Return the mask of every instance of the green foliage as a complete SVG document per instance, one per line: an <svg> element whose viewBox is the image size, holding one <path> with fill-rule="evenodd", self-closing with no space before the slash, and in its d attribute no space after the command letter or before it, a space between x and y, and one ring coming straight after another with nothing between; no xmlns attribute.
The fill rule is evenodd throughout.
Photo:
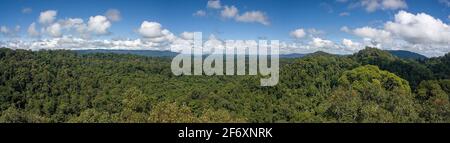
<svg viewBox="0 0 450 143"><path fill-rule="evenodd" d="M449 92L448 88L450 84L449 80L444 80L438 81L433 80L429 81L423 81L419 86L417 97L418 98L420 103L422 103L423 107L421 114L424 118L425 119L430 122L450 122L450 109L449 96L450 90Z"/></svg>
<svg viewBox="0 0 450 143"><path fill-rule="evenodd" d="M433 78L433 72L429 69L428 69L426 65L420 64L418 61L401 59L394 56L389 53L390 52L379 50L379 49L367 47L366 49L360 51L352 56L351 57L359 62L363 65L377 65L380 69L389 71L408 81L409 81L411 87L415 90L418 84L423 80L429 80Z"/></svg>
<svg viewBox="0 0 450 143"><path fill-rule="evenodd" d="M428 60L425 61L426 64L430 70L432 70L436 79L450 79L450 53L447 53L445 56L441 57L432 58Z"/></svg>
<svg viewBox="0 0 450 143"><path fill-rule="evenodd" d="M410 89L409 85L407 81L389 72L380 70L377 66L367 65L366 66L362 66L352 70L344 72L342 76L340 77L339 81L339 85L350 88L357 91L362 94L366 93L371 94L367 89L375 88L374 93L382 90L393 91L401 91L405 93L409 93Z"/></svg>
<svg viewBox="0 0 450 143"><path fill-rule="evenodd" d="M142 123L150 122L169 123L202 122L212 123L233 122L352 122L450 122L449 94L450 90L449 69L449 55L442 57L416 61L400 59L378 49L368 48L350 56L339 56L318 52L299 59L280 59L280 83L273 87L259 87L260 76L174 76L170 69L171 58L113 54L109 53L78 54L70 51L39 51L13 50L1 48L0 53L0 122L12 123L33 122L57 122L88 123L92 122L109 123Z"/></svg>
<svg viewBox="0 0 450 143"><path fill-rule="evenodd" d="M389 72L380 70L377 66L366 65L368 66L362 66L349 71L344 72L339 81L339 87L328 100L330 103L330 107L328 113L329 117L337 119L337 122L418 122L418 115L410 89L408 82Z"/></svg>
<svg viewBox="0 0 450 143"><path fill-rule="evenodd" d="M179 106L175 103L173 103L163 102L155 107L153 112L150 114L149 119L150 121L158 123L177 123L179 122L184 123L188 123L195 122L196 118L195 117L189 108L185 106Z"/></svg>

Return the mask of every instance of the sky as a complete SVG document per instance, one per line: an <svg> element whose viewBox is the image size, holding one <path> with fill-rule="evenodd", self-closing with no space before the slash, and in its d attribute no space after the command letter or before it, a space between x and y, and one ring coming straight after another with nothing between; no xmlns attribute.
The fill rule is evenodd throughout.
<svg viewBox="0 0 450 143"><path fill-rule="evenodd" d="M213 45L228 40L281 40L281 53L308 53L318 51L324 51L337 54L350 54L369 46L387 50L406 50L416 52L430 57L441 56L450 52L450 0L0 0L0 47L37 50L42 49L85 49L178 50L192 41L192 32L202 32L204 41Z"/></svg>

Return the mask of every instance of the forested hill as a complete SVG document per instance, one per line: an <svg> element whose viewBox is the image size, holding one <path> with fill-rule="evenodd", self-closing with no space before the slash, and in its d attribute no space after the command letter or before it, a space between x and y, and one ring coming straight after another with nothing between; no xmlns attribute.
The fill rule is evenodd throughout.
<svg viewBox="0 0 450 143"><path fill-rule="evenodd" d="M97 49L94 49L90 50L73 50L76 52L82 54L86 54L105 53L124 54L128 54L144 56L151 57L173 57L177 55L179 53L169 51L165 51L147 50L115 50ZM387 50L387 52L391 53L391 54L400 58L407 59L419 60L423 59L427 59L427 57L413 52L408 51L396 50ZM282 54L278 57L283 58L300 58L308 55L325 54L329 54L321 51L317 51L319 52L312 53L306 54L308 53L302 54L298 53L286 54Z"/></svg>
<svg viewBox="0 0 450 143"><path fill-rule="evenodd" d="M0 122L359 122L450 122L450 105L449 101L450 85L450 54L441 57L422 60L402 59L384 51L373 48L367 48L355 54L347 56L338 56L321 53L308 55L302 58L282 59L279 85L272 87L259 87L259 76L174 76L170 69L171 58L161 57L150 57L109 53L81 54L71 51L39 51L13 50L0 48Z"/></svg>
<svg viewBox="0 0 450 143"><path fill-rule="evenodd" d="M113 50L97 49L94 49L90 50L73 50L77 53L82 54L86 54L105 53L124 54L136 55L150 57L175 57L178 53L169 51L165 51L147 50ZM300 58L305 56L307 54L292 53L294 54L284 54L280 55L280 58Z"/></svg>
<svg viewBox="0 0 450 143"><path fill-rule="evenodd" d="M427 59L427 57L423 55L416 53L408 51L400 50L388 50L388 52L400 58L408 59L421 60Z"/></svg>
<svg viewBox="0 0 450 143"><path fill-rule="evenodd" d="M98 49L95 49L91 50L75 50L75 52L82 54L88 54L101 53L105 53L124 54L128 54L144 56L151 57L173 57L177 55L178 53L173 52L169 51L165 51L147 50L110 50Z"/></svg>

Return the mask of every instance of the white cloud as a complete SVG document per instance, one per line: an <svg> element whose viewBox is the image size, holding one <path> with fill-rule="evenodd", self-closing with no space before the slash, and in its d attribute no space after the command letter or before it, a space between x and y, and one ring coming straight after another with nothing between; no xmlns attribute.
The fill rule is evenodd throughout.
<svg viewBox="0 0 450 143"><path fill-rule="evenodd" d="M27 30L29 36L36 37L34 36L39 36L39 33L36 29L36 25L34 21L32 24L30 24Z"/></svg>
<svg viewBox="0 0 450 143"><path fill-rule="evenodd" d="M306 30L302 28L299 28L295 30L290 32L290 36L296 39L306 38L305 37L307 36L311 38L318 37L319 37L325 33L324 31L313 28L308 29Z"/></svg>
<svg viewBox="0 0 450 143"><path fill-rule="evenodd" d="M208 38L208 40L204 42L203 48L204 47L203 51L204 53L208 53L210 54L214 52L219 53L224 52L225 48L225 42L224 42L216 37L215 35L210 35Z"/></svg>
<svg viewBox="0 0 450 143"><path fill-rule="evenodd" d="M315 37L320 36L326 33L324 32L326 31L315 29L316 28L311 28L307 30L307 34L308 32L310 36Z"/></svg>
<svg viewBox="0 0 450 143"><path fill-rule="evenodd" d="M84 21L83 19L79 18L67 18L69 19L61 20L58 22L62 25L63 25L64 28L70 29L70 28L82 26L82 25L85 26Z"/></svg>
<svg viewBox="0 0 450 143"><path fill-rule="evenodd" d="M260 23L264 25L270 25L270 23L266 14L260 11L249 11L251 12L246 12L243 14L236 17L236 21L243 22L255 22Z"/></svg>
<svg viewBox="0 0 450 143"><path fill-rule="evenodd" d="M254 11L244 12L243 14L239 15L239 10L234 6L224 6L224 9L220 12L222 18L231 19L233 19L238 22L254 23L252 22L259 23L265 25L270 25L268 18L264 12L260 11Z"/></svg>
<svg viewBox="0 0 450 143"><path fill-rule="evenodd" d="M301 29L297 29L291 32L290 35L292 37L298 39L303 38L307 35L306 34L305 30L300 28Z"/></svg>
<svg viewBox="0 0 450 143"><path fill-rule="evenodd" d="M184 32L180 34L180 37L187 40L193 40L194 38L194 33L192 32Z"/></svg>
<svg viewBox="0 0 450 143"><path fill-rule="evenodd" d="M219 13L221 18L226 19L233 19L238 22L253 23L259 23L265 25L270 25L269 19L267 15L262 11L250 11L244 12L241 14L239 14L239 9L235 6L234 5L228 6L222 6L220 2L220 0L208 0L207 7L211 9L216 9ZM200 10L193 14L195 16L204 16L207 14L203 11Z"/></svg>
<svg viewBox="0 0 450 143"><path fill-rule="evenodd" d="M93 34L102 35L109 34L108 28L109 29L111 26L111 22L104 16L99 15L95 16L91 16L89 19L88 24L88 31L95 33Z"/></svg>
<svg viewBox="0 0 450 143"><path fill-rule="evenodd" d="M361 37L368 38L377 42L387 43L391 42L392 38L392 36L390 32L383 30L377 29L370 27L361 27L363 28L358 28L351 31L354 34Z"/></svg>
<svg viewBox="0 0 450 143"><path fill-rule="evenodd" d="M17 37L19 32L20 32L21 27L18 25L16 25L14 29L11 29L5 26L1 26L0 29L0 35L2 35L6 37Z"/></svg>
<svg viewBox="0 0 450 143"><path fill-rule="evenodd" d="M105 15L109 20L114 22L122 20L121 19L121 14L119 10L115 9L110 9L106 11Z"/></svg>
<svg viewBox="0 0 450 143"><path fill-rule="evenodd" d="M385 24L385 29L389 31L407 41L414 44L421 43L450 44L450 26L442 22L442 21L424 13L420 13L415 15L404 11L401 11L395 15L395 21L390 21Z"/></svg>
<svg viewBox="0 0 450 143"><path fill-rule="evenodd" d="M196 11L194 14L193 12L193 16L196 16L201 17L206 16L206 12L203 10L200 10Z"/></svg>
<svg viewBox="0 0 450 143"><path fill-rule="evenodd" d="M62 36L61 29L61 25L58 23L54 23L45 29L48 35L49 35L53 37L60 37Z"/></svg>
<svg viewBox="0 0 450 143"><path fill-rule="evenodd" d="M384 49L407 50L423 54L429 56L441 56L449 52L450 52L450 26L442 21L424 13L414 14L403 11L399 11L395 16L394 21L389 21L385 23L383 28L379 29L368 27L357 28L353 30L347 29L349 33L362 37L365 41L365 45L372 45Z"/></svg>
<svg viewBox="0 0 450 143"><path fill-rule="evenodd" d="M113 25L112 24L105 16L98 15L96 16L91 16L86 24L83 19L79 18L71 18L60 20L58 20L58 22L61 26L64 35L65 34L72 35L76 35L82 38L91 38L94 36L98 36L110 34L109 28Z"/></svg>
<svg viewBox="0 0 450 143"><path fill-rule="evenodd" d="M328 40L326 40L319 38L313 38L311 42L309 44L314 47L317 48L334 48L335 46L335 45L332 41Z"/></svg>
<svg viewBox="0 0 450 143"><path fill-rule="evenodd" d="M237 16L238 14L238 9L234 6L225 6L223 10L221 12L221 17L226 18L233 18Z"/></svg>
<svg viewBox="0 0 450 143"><path fill-rule="evenodd" d="M384 0L382 1L382 5L381 9L388 9L393 10L406 8L408 7L405 1L403 0Z"/></svg>
<svg viewBox="0 0 450 143"><path fill-rule="evenodd" d="M152 22L144 21L141 25L138 31L142 37L143 37L147 40L154 42L160 43L165 42L169 42L175 39L176 38L173 33L172 34L169 30L165 29L162 28L161 24L160 24L156 22Z"/></svg>
<svg viewBox="0 0 450 143"><path fill-rule="evenodd" d="M149 38L153 38L162 36L162 28L161 24L160 24L156 22L152 22L144 21L141 25L140 29L138 30L140 34L144 37Z"/></svg>
<svg viewBox="0 0 450 143"><path fill-rule="evenodd" d="M361 44L357 42L353 42L352 40L347 39L343 39L342 41L342 45L346 48L351 51L357 51L362 49L363 48L364 48Z"/></svg>
<svg viewBox="0 0 450 143"><path fill-rule="evenodd" d="M0 47L6 47L16 49L28 49L32 50L47 49L52 49L50 50L59 49L82 50L91 49L116 49L139 50L169 50L165 46L161 46L160 44L142 40L140 39L131 39L109 40L92 40L80 38L69 36L63 36L55 38L47 39L42 39L30 41L17 40L13 40L2 42L0 42Z"/></svg>
<svg viewBox="0 0 450 143"><path fill-rule="evenodd" d="M303 42L296 42L290 43L284 42L280 42L280 51L282 54L297 53L310 53L318 51L322 51L335 54L350 54L356 52L361 49L363 48L361 44L348 39L344 39L343 38L342 43L336 43L332 41L317 37L312 37L309 41L305 43Z"/></svg>
<svg viewBox="0 0 450 143"><path fill-rule="evenodd" d="M53 10L46 10L48 11L41 12L39 18L39 23L44 24L49 24L54 23L52 22L56 19L57 11Z"/></svg>
<svg viewBox="0 0 450 143"><path fill-rule="evenodd" d="M220 9L222 7L221 4L220 0L208 0L207 4L207 8L216 9Z"/></svg>
<svg viewBox="0 0 450 143"><path fill-rule="evenodd" d="M91 34L89 33L87 24L85 24L83 19L79 18L67 18L69 19L59 20L58 22L67 34L67 33L72 34L72 33L82 37L85 38L90 38L91 36Z"/></svg>
<svg viewBox="0 0 450 143"><path fill-rule="evenodd" d="M21 12L24 14L28 14L32 13L32 8L26 7L28 8L23 8Z"/></svg>
<svg viewBox="0 0 450 143"><path fill-rule="evenodd" d="M350 3L350 7L362 7L368 12L373 12L377 10L393 10L404 9L408 8L408 6L405 0L359 0L355 2L352 1L351 5ZM349 0L336 0L339 2L344 3L349 2Z"/></svg>

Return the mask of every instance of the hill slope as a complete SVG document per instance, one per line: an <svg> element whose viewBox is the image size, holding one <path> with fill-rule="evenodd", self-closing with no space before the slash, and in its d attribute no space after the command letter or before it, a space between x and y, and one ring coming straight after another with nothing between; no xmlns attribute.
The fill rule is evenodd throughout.
<svg viewBox="0 0 450 143"><path fill-rule="evenodd" d="M427 59L427 57L423 55L416 53L408 51L400 50L387 50L387 52L391 53L393 55L403 59Z"/></svg>

